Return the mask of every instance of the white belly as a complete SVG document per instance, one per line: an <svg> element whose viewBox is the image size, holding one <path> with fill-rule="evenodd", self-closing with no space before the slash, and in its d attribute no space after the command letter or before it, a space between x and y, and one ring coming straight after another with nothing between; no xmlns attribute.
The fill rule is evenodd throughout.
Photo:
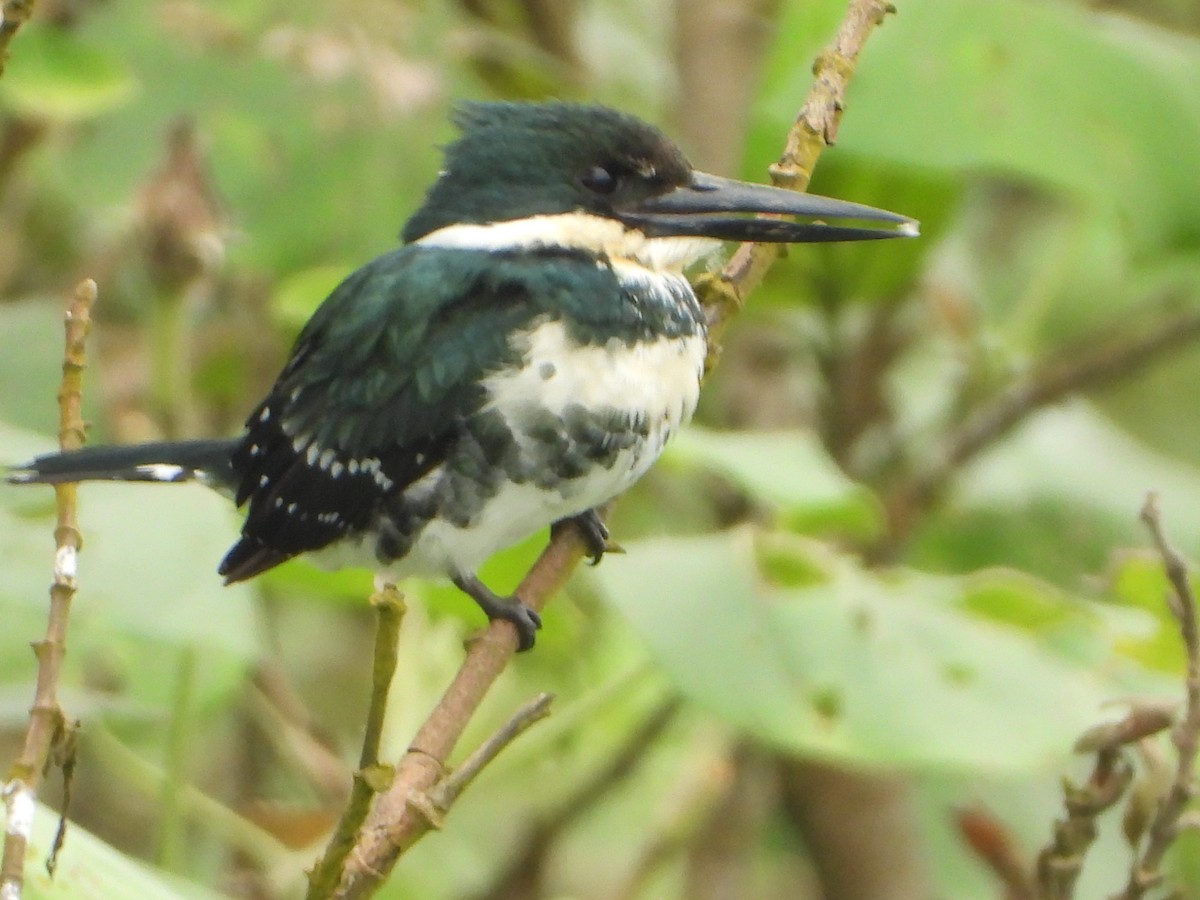
<svg viewBox="0 0 1200 900"><path fill-rule="evenodd" d="M590 509L625 491L645 473L661 453L666 442L692 415L697 404L706 350L703 333L629 345L616 340L597 346L576 344L560 322L546 322L529 334L523 365L492 374L484 382L490 397L484 411L498 411L509 424L518 442L526 444L530 455L545 451L521 427L534 414L561 417L579 409L623 414L642 422L645 434L615 454L611 466L590 468L585 475L550 486L505 481L464 528L438 517L426 524L408 555L396 564L396 575L471 572L485 559L555 521ZM430 473L430 490L440 474Z"/></svg>

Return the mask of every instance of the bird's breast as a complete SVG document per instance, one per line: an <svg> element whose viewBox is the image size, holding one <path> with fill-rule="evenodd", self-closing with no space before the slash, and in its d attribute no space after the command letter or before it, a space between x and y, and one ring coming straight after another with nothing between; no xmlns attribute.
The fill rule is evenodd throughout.
<svg viewBox="0 0 1200 900"><path fill-rule="evenodd" d="M518 481L526 478L560 490L566 498L583 498L587 506L602 502L630 486L650 467L671 435L690 419L697 405L707 348L706 331L700 307L686 279L679 273L656 272L632 261L606 261L619 285L620 308L556 316L546 315L509 339L518 363L486 376L483 385L488 397L483 413L501 419L512 438L516 461L510 474Z"/></svg>
<svg viewBox="0 0 1200 900"><path fill-rule="evenodd" d="M615 339L599 344L579 344L561 321L544 321L521 336L522 364L494 372L482 382L490 399L467 423L450 459L407 492L417 506L427 498L438 512L422 525L404 565L406 571L469 572L492 553L557 520L588 510L625 491L649 469L672 434L691 417L697 403L706 347L703 332L630 343Z"/></svg>
<svg viewBox="0 0 1200 900"><path fill-rule="evenodd" d="M664 335L631 341L612 337L600 343L576 341L567 323L554 319L538 323L531 330L514 338L522 352L521 364L490 374L483 383L489 398L487 406L517 428L553 420L568 421L591 413L601 431L605 422L627 421L661 450L661 442L691 417L697 404L706 350L705 334Z"/></svg>
<svg viewBox="0 0 1200 900"><path fill-rule="evenodd" d="M621 289L593 299L599 305L618 295L623 307L581 310L577 295L569 307L543 313L509 336L506 363L480 377L483 405L463 420L443 462L405 489L397 509L383 525L393 528L398 538L377 543L377 557L409 571L471 572L486 557L552 522L590 509L625 491L649 469L669 439L691 417L697 405L706 354L706 333L696 299L683 276L619 264L610 265Z"/></svg>

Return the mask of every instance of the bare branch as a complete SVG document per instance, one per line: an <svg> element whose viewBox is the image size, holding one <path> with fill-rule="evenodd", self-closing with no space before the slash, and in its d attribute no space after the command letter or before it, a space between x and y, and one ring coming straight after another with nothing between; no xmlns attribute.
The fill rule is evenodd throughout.
<svg viewBox="0 0 1200 900"><path fill-rule="evenodd" d="M536 821L523 842L523 851L513 857L490 887L478 895L479 900L499 900L536 895L535 886L545 868L545 860L556 839L591 809L617 784L628 777L677 714L682 704L680 697L674 694L661 703L634 728L603 766L580 784L553 810Z"/></svg>
<svg viewBox="0 0 1200 900"><path fill-rule="evenodd" d="M445 763L482 698L516 651L517 635L509 623L495 620L471 645L461 668L397 765L391 786L377 797L346 865L340 885L333 896L346 899L370 896L383 881L401 853L427 833L433 823L413 800L425 796L443 776ZM534 610L542 609L551 595L559 589L584 555L584 544L576 529L561 529L515 591Z"/></svg>
<svg viewBox="0 0 1200 900"><path fill-rule="evenodd" d="M1171 589L1166 601L1178 621L1186 652L1185 707L1183 717L1172 730L1172 738L1177 754L1175 774L1166 792L1159 801L1146 831L1146 844L1132 865L1128 881L1123 891L1114 895L1113 900L1138 900L1163 880L1160 863L1181 829L1181 818L1195 792L1194 784L1196 755L1200 742L1200 627L1197 620L1196 597L1190 582L1186 561L1167 539L1162 525L1157 496L1153 493L1148 496L1141 512L1141 519L1149 530L1161 557Z"/></svg>
<svg viewBox="0 0 1200 900"><path fill-rule="evenodd" d="M58 702L57 689L65 652L70 609L76 590L77 555L82 542L77 520L75 484L55 484L57 514L54 534L56 547L46 635L32 645L38 664L35 694L22 753L14 763L3 791L7 817L3 854L0 864L0 897L10 900L20 897L24 879L23 870L39 785L57 747L70 741L71 728ZM87 362L85 341L91 325L90 311L98 293L95 282L89 279L79 282L65 316L65 347L59 393L59 443L62 450L78 449L85 441L85 427L81 412L83 375Z"/></svg>
<svg viewBox="0 0 1200 900"><path fill-rule="evenodd" d="M1104 747L1096 755L1096 762L1092 773L1083 785L1076 785L1064 779L1064 802L1066 817L1055 822L1053 838L1038 856L1035 875L1039 898L1046 900L1070 900L1086 854L1097 836L1097 819L1120 800L1133 780L1134 769L1126 756L1120 748Z"/></svg>
<svg viewBox="0 0 1200 900"><path fill-rule="evenodd" d="M835 141L845 103L846 90L866 40L871 33L895 7L885 0L852 0L832 43L820 54L814 64L814 83L787 137L781 158L770 169L772 184L796 191L805 191L820 154ZM709 314L710 337L709 368L713 365L719 351L717 342L725 325L743 306L748 295L760 282L782 251L780 244L742 244L719 273L699 279L696 286L698 295Z"/></svg>
<svg viewBox="0 0 1200 900"><path fill-rule="evenodd" d="M488 764L492 761L523 732L550 714L550 707L555 695L548 693L542 693L518 709L501 728L479 747L456 769L443 778L428 795L429 802L435 810L443 814L448 811L458 797Z"/></svg>

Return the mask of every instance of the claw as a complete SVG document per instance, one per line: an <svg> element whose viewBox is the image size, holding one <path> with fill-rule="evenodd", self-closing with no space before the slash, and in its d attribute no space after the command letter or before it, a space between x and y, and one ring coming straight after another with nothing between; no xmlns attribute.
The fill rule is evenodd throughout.
<svg viewBox="0 0 1200 900"><path fill-rule="evenodd" d="M536 631L542 627L542 620L539 614L515 596L501 597L493 592L474 575L457 577L453 579L455 585L474 600L491 620L501 619L513 625L518 637L518 652L524 652L533 648L536 640Z"/></svg>
<svg viewBox="0 0 1200 900"><path fill-rule="evenodd" d="M585 551L593 566L598 564L605 553L625 553L624 549L618 544L611 540L609 531L594 508L557 522L555 522L551 532L556 531L566 523L571 523L576 527L585 545Z"/></svg>

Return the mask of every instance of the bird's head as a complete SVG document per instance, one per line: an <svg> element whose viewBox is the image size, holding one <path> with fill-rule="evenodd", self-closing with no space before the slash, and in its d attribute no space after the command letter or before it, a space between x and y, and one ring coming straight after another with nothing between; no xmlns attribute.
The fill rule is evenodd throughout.
<svg viewBox="0 0 1200 900"><path fill-rule="evenodd" d="M693 169L677 146L658 129L634 117L605 107L562 103L475 103L462 106L455 120L463 134L445 150L445 167L403 232L403 240L447 246L488 246L496 249L543 244L609 252L615 240L627 243L630 235L653 244L672 238L790 243L874 239L917 235L917 223L905 216L852 203L717 177ZM753 213L772 213L816 219L842 219L887 223L885 228L753 217Z"/></svg>

